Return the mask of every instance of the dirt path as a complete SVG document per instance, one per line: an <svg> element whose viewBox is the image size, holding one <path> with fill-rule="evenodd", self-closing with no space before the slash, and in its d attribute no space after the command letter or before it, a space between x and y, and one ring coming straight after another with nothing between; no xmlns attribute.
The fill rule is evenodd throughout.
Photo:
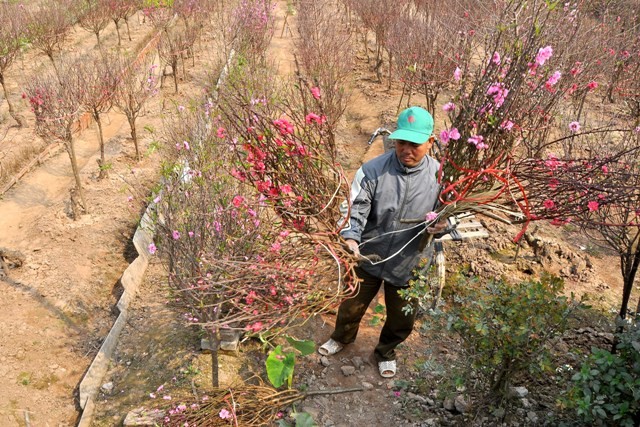
<svg viewBox="0 0 640 427"><path fill-rule="evenodd" d="M361 324L357 340L338 355L328 358L321 358L317 353L301 360L296 368L297 376L295 381L311 390L362 387L365 391L331 396L319 396L306 399L298 410L309 412L319 425L351 426L356 425L368 426L397 425L399 420L394 414L394 406L397 402L391 390L395 380L408 378L409 373L403 365L397 378L391 381L381 378L376 367L369 360L379 336L381 325L376 322L379 316L374 313L374 308L383 297L381 292L373 302ZM366 144L371 133L391 117L395 116L398 94L393 92L381 94L380 88L363 75L356 74L351 82L349 102L337 133L339 155L346 174L351 178L362 163L382 153L383 149L380 137L371 147ZM292 73L294 42L285 30L283 38L279 37L287 2L279 1L277 11L277 31L269 50L272 59L281 66L278 71ZM333 330L335 315L323 315L314 319L301 329L299 338L315 340L317 347L327 339ZM296 20L289 17L288 21L294 35L297 35ZM410 356L405 354L405 360Z"/></svg>

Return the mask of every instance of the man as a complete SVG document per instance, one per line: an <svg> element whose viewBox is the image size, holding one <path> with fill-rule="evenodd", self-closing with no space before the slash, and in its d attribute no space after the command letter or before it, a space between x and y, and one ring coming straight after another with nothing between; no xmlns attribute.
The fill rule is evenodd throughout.
<svg viewBox="0 0 640 427"><path fill-rule="evenodd" d="M414 302L405 301L398 293L399 289L405 287L420 259L431 255L433 247L428 247L423 251L419 251L420 241L426 227L400 221L425 218L426 214L434 210L440 189L436 176L439 166L438 162L426 154L434 143L433 131L434 123L430 113L419 107L412 107L402 111L397 120L397 130L388 137L395 141L395 151L390 151L364 164L357 172L352 184L350 216L341 233L352 252L370 260L361 262L355 271L362 281L357 295L342 302L339 308L335 329L330 339L318 349L321 355L334 355L346 345L355 341L361 319L370 303L384 282L385 300L387 317L374 352L381 377L392 378L397 370L395 348L407 338L413 329L417 308ZM447 223L439 222L425 231L433 234L441 232ZM413 309L409 312L402 309L409 304Z"/></svg>

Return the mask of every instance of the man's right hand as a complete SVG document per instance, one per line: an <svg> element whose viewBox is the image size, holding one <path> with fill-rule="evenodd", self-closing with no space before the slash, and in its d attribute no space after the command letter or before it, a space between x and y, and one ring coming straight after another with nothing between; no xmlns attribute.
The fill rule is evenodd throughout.
<svg viewBox="0 0 640 427"><path fill-rule="evenodd" d="M359 256L360 256L360 253L359 246L358 242L352 239L346 239L345 241L348 248L354 255Z"/></svg>

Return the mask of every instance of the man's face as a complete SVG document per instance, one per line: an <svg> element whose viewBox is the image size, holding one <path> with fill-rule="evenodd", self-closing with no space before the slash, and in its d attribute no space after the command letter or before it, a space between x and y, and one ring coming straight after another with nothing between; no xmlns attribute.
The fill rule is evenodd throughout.
<svg viewBox="0 0 640 427"><path fill-rule="evenodd" d="M402 140L395 140L395 145L396 155L402 164L408 167L416 167L432 147L433 142L433 138L429 138L424 144L417 144Z"/></svg>

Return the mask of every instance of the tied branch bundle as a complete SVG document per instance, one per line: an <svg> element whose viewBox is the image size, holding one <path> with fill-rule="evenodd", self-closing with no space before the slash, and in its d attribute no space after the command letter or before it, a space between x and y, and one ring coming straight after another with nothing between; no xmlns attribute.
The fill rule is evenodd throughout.
<svg viewBox="0 0 640 427"><path fill-rule="evenodd" d="M163 426L178 426L193 425L210 427L234 425L241 426L260 426L271 425L283 416L281 409L301 401L310 396L337 394L351 392L362 391L361 387L318 390L311 390L304 392L295 389L277 390L264 384L260 378L256 377L246 383L234 385L228 388L213 388L207 394L200 397L196 396L189 396L182 399L177 399L180 403L173 405L164 411Z"/></svg>
<svg viewBox="0 0 640 427"><path fill-rule="evenodd" d="M169 255L170 285L187 321L214 332L224 328L270 335L280 333L290 325L302 322L310 316L333 308L341 299L355 291L355 276L351 270L356 261L341 244L336 223L339 202L347 198L348 188L339 167L334 163L335 149L331 135L327 135L321 115L305 111L304 107L286 109L294 105L311 105L318 90L306 88L305 104L289 94L290 98L276 95L264 81L256 82L257 72L250 78L235 70L230 77L230 85L221 91L221 103L216 109L209 103L190 111L182 111L168 134L171 146L175 146L175 160L166 170L162 201L164 248Z"/></svg>
<svg viewBox="0 0 640 427"><path fill-rule="evenodd" d="M480 49L464 50L452 77L454 97L442 107L447 114L447 125L439 134L441 167L438 178L442 186L438 216L443 217L469 210L501 218L510 223L515 217L525 224L515 240L519 239L532 219L529 198L530 189L514 171L513 164L523 158L540 156L546 147L556 142L563 107L576 87L584 87L590 77L591 63L576 61L575 46L582 29L579 23L582 15L539 1L531 2L515 1L506 3L495 15L499 18L483 30L467 32L466 37L485 37ZM471 40L469 46L479 44Z"/></svg>
<svg viewBox="0 0 640 427"><path fill-rule="evenodd" d="M342 251L332 252L330 245L311 240L304 234L289 234L283 230L276 236L252 235L259 240L250 243L252 256L240 255L230 256L226 250L222 253L204 253L198 263L197 274L191 280L169 276L171 280L181 285L177 295L181 300L189 301L189 306L209 309L189 312L185 316L190 323L202 325L206 328L233 329L268 335L274 331L282 332L290 326L305 320L312 314L325 312L339 302L349 290L342 287L342 281L353 282L353 278L340 258L348 255ZM209 315L204 318L195 317L202 314Z"/></svg>

